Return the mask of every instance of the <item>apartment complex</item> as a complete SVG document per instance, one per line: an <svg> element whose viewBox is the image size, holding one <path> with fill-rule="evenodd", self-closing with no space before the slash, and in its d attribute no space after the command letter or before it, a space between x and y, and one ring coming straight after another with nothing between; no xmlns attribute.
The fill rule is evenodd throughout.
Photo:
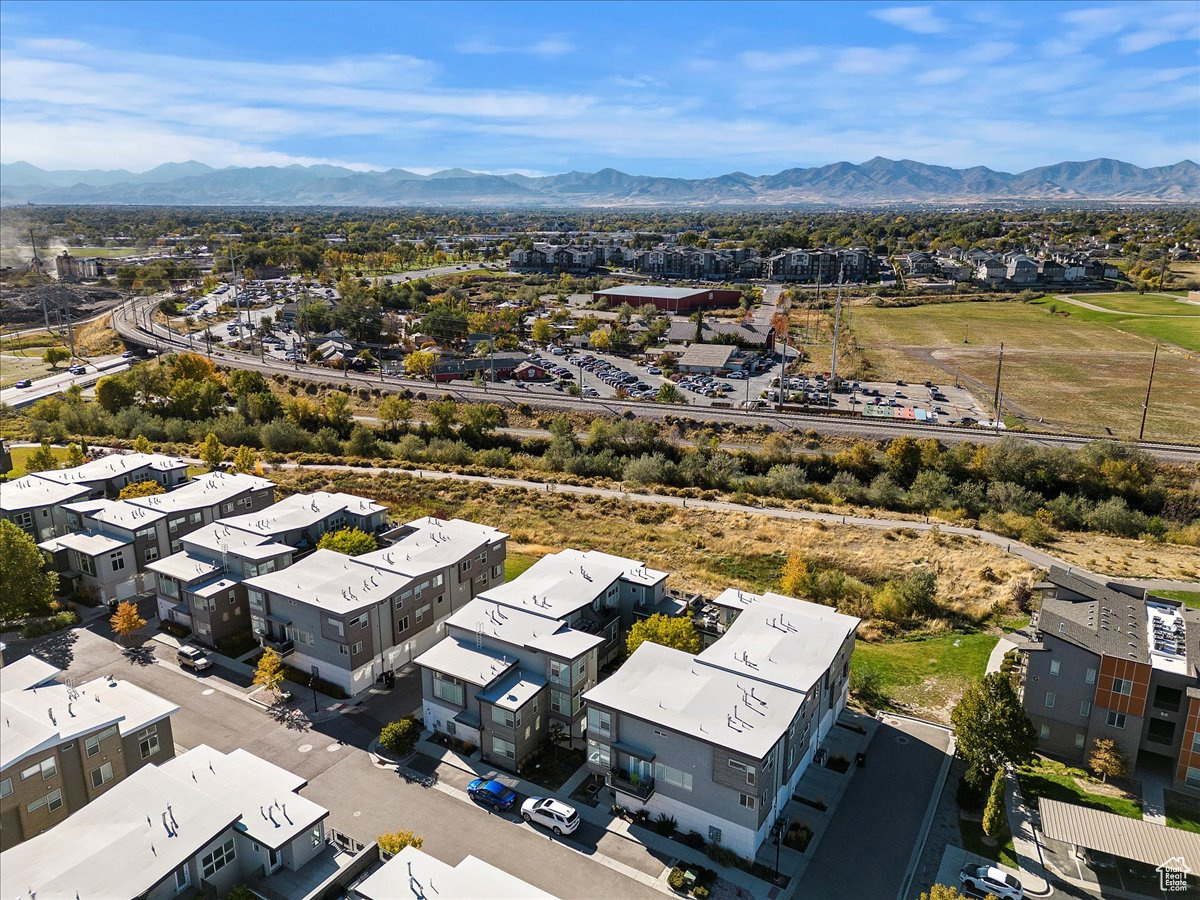
<svg viewBox="0 0 1200 900"><path fill-rule="evenodd" d="M698 655L644 642L613 676L586 692L588 766L604 778L617 803L675 817L682 831L694 830L743 856L753 858L847 701L849 665L858 619L820 605L770 593L759 596L742 593L739 612L731 604L723 607L732 620L715 641Z"/></svg>
<svg viewBox="0 0 1200 900"><path fill-rule="evenodd" d="M160 765L144 766L65 821L0 855L0 888L6 896L75 897L85 900L131 897L154 899L182 896L226 896L236 884L248 884L262 896L270 896L271 876L281 870L298 871L325 851L327 810L298 794L306 780L241 749L225 754L202 744Z"/></svg>
<svg viewBox="0 0 1200 900"><path fill-rule="evenodd" d="M836 283L840 278L846 282L864 282L878 279L880 269L879 258L865 248L845 249L797 249L785 250L771 256L763 262L763 276L774 281L831 284Z"/></svg>
<svg viewBox="0 0 1200 900"><path fill-rule="evenodd" d="M167 761L175 754L170 718L178 707L128 682L102 678L80 685L58 682L60 670L31 655L0 668L0 714L3 718L3 742L0 746L0 850L7 850L40 835L104 796L146 766Z"/></svg>
<svg viewBox="0 0 1200 900"><path fill-rule="evenodd" d="M1040 750L1077 763L1085 760L1098 738L1109 738L1116 742L1132 766L1147 753L1169 760L1176 789L1200 796L1200 613L1174 601L1148 597L1142 589L1113 582L1100 583L1055 566L1041 585L1042 605L1035 621L1035 640L1018 647L1026 656L1022 702L1038 733Z"/></svg>
<svg viewBox="0 0 1200 900"><path fill-rule="evenodd" d="M110 453L75 467L36 473L34 477L43 478L60 484L81 486L87 489L89 498L101 498L116 499L121 489L131 484L153 481L168 491L188 481L188 463L181 459L153 453L136 453Z"/></svg>
<svg viewBox="0 0 1200 900"><path fill-rule="evenodd" d="M103 498L79 500L61 505L65 525L61 533L38 544L60 575L60 587L71 592L86 593L100 600L123 599L155 588L154 574L150 566L159 559L180 550L182 537L224 515L266 507L273 500L274 484L256 476L213 472L163 494L118 501Z"/></svg>
<svg viewBox="0 0 1200 900"><path fill-rule="evenodd" d="M88 497L89 489L84 485L66 484L32 475L26 475L5 483L0 494L0 518L14 523L37 541L47 540L67 530L66 504Z"/></svg>
<svg viewBox="0 0 1200 900"><path fill-rule="evenodd" d="M323 549L244 580L251 626L262 643L289 657L288 664L313 672L354 696L407 664L439 638L445 621L479 592L503 580L507 535L492 528L460 520L440 520L429 517L412 521L388 534L391 544L356 558Z"/></svg>
<svg viewBox="0 0 1200 900"><path fill-rule="evenodd" d="M639 614L653 613L664 600L666 575L635 561L597 552L568 549L542 558L514 581L489 589L446 622L445 639L415 660L422 669L424 722L428 728L475 743L489 762L514 770L542 745L556 723L574 741L582 741L587 726L582 703L585 692L597 683L599 670L622 654L626 634Z"/></svg>

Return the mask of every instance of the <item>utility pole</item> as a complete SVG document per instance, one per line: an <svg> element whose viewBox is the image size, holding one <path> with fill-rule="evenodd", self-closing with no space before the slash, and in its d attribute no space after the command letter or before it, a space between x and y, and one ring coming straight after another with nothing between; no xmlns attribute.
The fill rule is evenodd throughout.
<svg viewBox="0 0 1200 900"><path fill-rule="evenodd" d="M1156 366L1158 347L1156 343L1154 351L1145 400L1143 406L1143 411L1139 433L1139 443L1143 440L1152 387Z"/></svg>
<svg viewBox="0 0 1200 900"><path fill-rule="evenodd" d="M831 374L827 390L827 403L837 377L837 356L840 327L840 319L842 300L842 285L843 279L842 274L839 270L839 274L835 306L835 322L832 353Z"/></svg>
<svg viewBox="0 0 1200 900"><path fill-rule="evenodd" d="M1003 360L1004 344L1000 344L996 377L994 399L995 430L999 430L1001 393L1000 392L1001 376Z"/></svg>

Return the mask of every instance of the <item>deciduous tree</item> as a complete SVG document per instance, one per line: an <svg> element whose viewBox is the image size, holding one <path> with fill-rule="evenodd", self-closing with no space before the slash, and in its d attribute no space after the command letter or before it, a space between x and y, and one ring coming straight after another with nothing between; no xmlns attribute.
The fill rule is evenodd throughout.
<svg viewBox="0 0 1200 900"><path fill-rule="evenodd" d="M332 550L352 556L362 555L377 549L377 541L373 536L357 528L344 528L336 531L328 532L322 536L318 543L318 548Z"/></svg>
<svg viewBox="0 0 1200 900"><path fill-rule="evenodd" d="M118 499L123 500L140 497L152 496L165 493L164 489L158 482L151 480L132 483L122 488L118 495Z"/></svg>
<svg viewBox="0 0 1200 900"><path fill-rule="evenodd" d="M405 848L410 846L420 849L423 845L423 837L409 830L377 835L377 843L380 851L393 856Z"/></svg>
<svg viewBox="0 0 1200 900"><path fill-rule="evenodd" d="M43 354L43 361L50 365L52 369L57 369L59 363L65 362L72 357L70 351L62 347L48 347Z"/></svg>
<svg viewBox="0 0 1200 900"><path fill-rule="evenodd" d="M1006 826L1007 818L1007 812L1005 795L1006 791L1006 778L1004 769L998 769L993 777L988 800L984 812L982 822L982 829L989 838L998 838Z"/></svg>
<svg viewBox="0 0 1200 900"><path fill-rule="evenodd" d="M698 653L701 647L700 638L691 620L683 617L669 617L659 613L637 622L630 629L627 639L627 650L630 655L643 643L647 641L691 653Z"/></svg>
<svg viewBox="0 0 1200 900"><path fill-rule="evenodd" d="M132 635L147 624L147 620L141 616L136 605L128 600L119 604L114 615L109 619L113 630L124 644Z"/></svg>
<svg viewBox="0 0 1200 900"><path fill-rule="evenodd" d="M250 447L243 445L236 450L234 457L232 467L234 472L245 474L255 474L258 469L258 457L256 452Z"/></svg>
<svg viewBox="0 0 1200 900"><path fill-rule="evenodd" d="M49 443L45 441L28 456L25 463L25 471L30 473L54 470L60 468L60 460Z"/></svg>
<svg viewBox="0 0 1200 900"><path fill-rule="evenodd" d="M210 432L200 446L199 453L201 459L211 472L216 470L225 459L226 449L214 433Z"/></svg>
<svg viewBox="0 0 1200 900"><path fill-rule="evenodd" d="M0 520L0 619L13 620L44 612L55 595L58 580L57 573L46 570L45 560L32 537L17 525L7 520Z"/></svg>
<svg viewBox="0 0 1200 900"><path fill-rule="evenodd" d="M1102 782L1106 782L1108 777L1120 778L1125 776L1128 772L1128 761L1115 740L1107 738L1098 738L1093 743L1092 751L1089 757L1088 763L1093 772L1101 776Z"/></svg>
<svg viewBox="0 0 1200 900"><path fill-rule="evenodd" d="M133 443L133 450L138 453L143 453L148 454L153 452L151 443L148 438L144 435L139 434L135 439Z"/></svg>
<svg viewBox="0 0 1200 900"><path fill-rule="evenodd" d="M282 659L274 649L268 647L264 651L256 666L253 683L271 692L278 692L285 677Z"/></svg>
<svg viewBox="0 0 1200 900"><path fill-rule="evenodd" d="M1020 765L1031 758L1036 747L1036 733L1016 694L1010 678L1003 673L993 672L969 687L952 711L951 720L956 730L958 752L970 766L974 766L983 776L990 778L1005 764Z"/></svg>

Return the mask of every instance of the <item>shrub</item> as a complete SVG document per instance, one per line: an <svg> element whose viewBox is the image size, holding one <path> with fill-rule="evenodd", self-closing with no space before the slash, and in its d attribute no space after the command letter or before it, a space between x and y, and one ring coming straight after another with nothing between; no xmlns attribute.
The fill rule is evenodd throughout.
<svg viewBox="0 0 1200 900"><path fill-rule="evenodd" d="M216 649L224 655L236 658L248 652L257 646L257 642L249 628L234 633L216 643Z"/></svg>
<svg viewBox="0 0 1200 900"><path fill-rule="evenodd" d="M956 790L956 800L961 809L968 811L976 811L981 810L987 797L988 785L986 778L975 767L968 767L961 777Z"/></svg>
<svg viewBox="0 0 1200 900"><path fill-rule="evenodd" d="M381 747L393 754L401 757L406 756L413 751L420 735L420 727L413 717L409 716L396 722L389 723L381 731L379 741Z"/></svg>
<svg viewBox="0 0 1200 900"><path fill-rule="evenodd" d="M653 829L661 835L670 836L677 830L678 824L676 818L660 812L653 821Z"/></svg>
<svg viewBox="0 0 1200 900"><path fill-rule="evenodd" d="M164 632L173 636L179 639L186 639L191 633L191 629L177 622L167 620L160 622L160 629Z"/></svg>
<svg viewBox="0 0 1200 900"><path fill-rule="evenodd" d="M687 846L693 849L701 849L705 847L706 843L705 838L698 832L693 830L683 837L682 842Z"/></svg>
<svg viewBox="0 0 1200 900"><path fill-rule="evenodd" d="M671 888L678 892L683 892L686 885L686 880L685 871L679 866L674 866L670 872L668 878L668 883Z"/></svg>
<svg viewBox="0 0 1200 900"><path fill-rule="evenodd" d="M78 614L73 611L64 611L49 617L34 620L26 623L21 632L22 638L27 639L40 637L79 624L80 618Z"/></svg>
<svg viewBox="0 0 1200 900"><path fill-rule="evenodd" d="M696 885L692 891L692 895L698 900L706 900L710 895L710 889L703 885Z"/></svg>
<svg viewBox="0 0 1200 900"><path fill-rule="evenodd" d="M719 865L727 867L734 866L737 862L739 857L734 851L718 843L714 842L708 845L706 849L706 855Z"/></svg>
<svg viewBox="0 0 1200 900"><path fill-rule="evenodd" d="M1003 769L998 769L994 776L983 816L982 827L985 834L991 838L997 838L1003 831L1006 825L1005 778L1005 773Z"/></svg>
<svg viewBox="0 0 1200 900"><path fill-rule="evenodd" d="M423 837L409 830L391 833L381 834L377 837L377 842L380 852L392 857L406 847L411 846L420 849L423 845Z"/></svg>

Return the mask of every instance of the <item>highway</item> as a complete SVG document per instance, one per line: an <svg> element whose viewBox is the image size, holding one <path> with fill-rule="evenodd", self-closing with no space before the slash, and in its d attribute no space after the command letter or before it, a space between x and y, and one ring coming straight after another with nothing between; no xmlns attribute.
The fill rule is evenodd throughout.
<svg viewBox="0 0 1200 900"><path fill-rule="evenodd" d="M403 389L432 396L448 395L461 401L492 402L511 407L523 403L549 410L568 410L661 421L682 417L692 420L762 426L784 433L803 433L809 430L824 434L874 440L887 439L902 435L937 438L945 443L968 442L986 444L1002 440L1006 433L976 428L884 421L869 421L861 417L831 414L781 413L695 406L682 406L635 401L536 394L524 388L506 384L476 385L466 382L435 384L429 381L386 375L339 371L223 349L212 353L214 363L271 374L280 373L342 388L383 388L397 391ZM183 337L151 322L151 331L146 328L146 318L134 305L154 302L152 298L133 298L114 309L113 326L126 344L163 351L198 351ZM1136 446L1166 462L1200 462L1200 445L1144 441ZM1081 435L1022 432L1021 438L1040 445L1080 447L1101 438Z"/></svg>
<svg viewBox="0 0 1200 900"><path fill-rule="evenodd" d="M38 400L65 392L71 386L89 387L95 384L102 376L122 371L128 368L133 360L124 359L119 356L101 357L95 362L84 364L86 372L80 375L73 375L64 369L61 373L34 380L29 388L12 387L0 391L0 403L14 409L18 409L32 404Z"/></svg>

